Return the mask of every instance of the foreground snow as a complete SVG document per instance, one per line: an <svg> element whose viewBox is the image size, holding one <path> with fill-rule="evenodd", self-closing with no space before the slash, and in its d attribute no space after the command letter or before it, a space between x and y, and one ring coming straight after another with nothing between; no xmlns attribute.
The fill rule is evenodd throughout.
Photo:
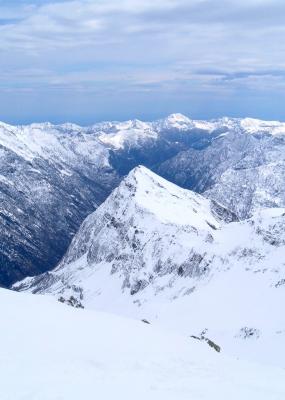
<svg viewBox="0 0 285 400"><path fill-rule="evenodd" d="M228 358L215 352L205 344L188 337L172 334L141 322L122 318L109 314L84 310L77 310L57 302L52 298L12 292L0 289L0 300L1 328L0 334L1 344L0 366L1 386L1 400L38 400L109 399L157 399L170 400L195 399L214 400L218 399L245 400L283 400L285 396L285 371L274 367L266 367Z"/></svg>

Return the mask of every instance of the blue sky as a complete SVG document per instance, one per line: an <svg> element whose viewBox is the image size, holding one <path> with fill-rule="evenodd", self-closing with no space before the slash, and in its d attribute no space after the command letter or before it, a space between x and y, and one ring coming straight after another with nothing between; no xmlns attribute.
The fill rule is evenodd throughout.
<svg viewBox="0 0 285 400"><path fill-rule="evenodd" d="M267 119L285 119L285 26L284 22L285 0L87 0L63 1L37 0L0 0L0 120L12 123L25 123L48 120L54 122L72 121L82 124L111 119L123 120L136 117L147 121L161 117L173 112L180 112L194 118L212 118L225 115L234 116L249 116Z"/></svg>

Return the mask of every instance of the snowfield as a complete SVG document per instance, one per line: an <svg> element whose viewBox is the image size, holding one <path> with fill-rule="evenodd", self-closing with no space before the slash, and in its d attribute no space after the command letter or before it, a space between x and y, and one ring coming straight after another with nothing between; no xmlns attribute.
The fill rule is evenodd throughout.
<svg viewBox="0 0 285 400"><path fill-rule="evenodd" d="M1 289L0 296L1 329L0 336L2 345L0 355L1 400L65 400L92 399L108 400L112 399L125 400L161 399L166 400L217 400L225 399L238 400L283 400L285 396L285 373L284 369L256 364L226 357L221 353L217 353L206 344L185 336L172 333L142 322L94 311L74 309L58 302L53 298L13 292Z"/></svg>

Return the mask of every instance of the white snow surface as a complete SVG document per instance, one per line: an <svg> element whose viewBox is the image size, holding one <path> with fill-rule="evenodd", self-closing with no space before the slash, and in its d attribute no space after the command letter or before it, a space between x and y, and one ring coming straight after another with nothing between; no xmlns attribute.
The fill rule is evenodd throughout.
<svg viewBox="0 0 285 400"><path fill-rule="evenodd" d="M134 320L96 311L74 309L58 302L47 296L36 296L0 289L1 339L0 371L1 381L1 400L51 400L60 399L64 400L93 399L143 400L147 399L182 400L196 399L213 400L227 399L236 400L283 400L285 396L285 369L269 366L265 366L228 357L221 353L217 353L205 344L194 339Z"/></svg>
<svg viewBox="0 0 285 400"><path fill-rule="evenodd" d="M152 324L183 335L200 335L206 328L207 336L221 346L225 354L270 365L285 367L285 317L282 308L285 298L285 209L279 208L260 210L246 221L225 223L213 210L213 205L208 199L170 183L143 167L136 167L101 206L85 220L61 263L54 271L35 278L28 278L15 285L15 289L63 296L66 300L71 296L76 297L85 307L119 314L134 318L147 318Z"/></svg>

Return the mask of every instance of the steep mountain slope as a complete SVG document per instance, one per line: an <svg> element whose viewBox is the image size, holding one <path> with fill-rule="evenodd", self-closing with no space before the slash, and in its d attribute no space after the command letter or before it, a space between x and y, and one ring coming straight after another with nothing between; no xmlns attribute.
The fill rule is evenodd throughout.
<svg viewBox="0 0 285 400"><path fill-rule="evenodd" d="M253 151L246 151L238 162L233 164L223 173L218 181L203 194L221 202L234 211L241 218L245 218L251 216L257 210L262 208L279 207L285 207L285 137L275 137L258 139L258 143L255 144Z"/></svg>
<svg viewBox="0 0 285 400"><path fill-rule="evenodd" d="M259 208L285 207L285 137L282 131L281 136L273 131L272 135L262 132L250 134L244 131L233 130L214 139L206 149L192 149L182 152L161 164L156 169L157 173L185 188L189 188L205 195L220 202L237 214L242 219L251 216Z"/></svg>
<svg viewBox="0 0 285 400"><path fill-rule="evenodd" d="M88 307L144 318L185 334L199 335L206 329L209 337L219 343L226 352L234 355L284 366L285 321L281 307L285 299L284 287L285 271L285 210L280 208L259 211L251 219L239 222L232 214L217 203L192 192L180 188L166 181L143 167L137 167L99 208L85 220L62 261L54 271L32 278L28 278L14 286L15 290L54 294L64 302L73 302Z"/></svg>
<svg viewBox="0 0 285 400"><path fill-rule="evenodd" d="M73 236L86 216L97 208L130 170L141 163L175 183L206 195L231 209L241 218L245 218L261 207L285 206L284 183L284 123L262 121L250 119L234 119L226 118L210 121L192 120L180 114L173 114L163 120L152 122L142 122L137 120L122 122L106 122L83 128L73 124L53 125L48 123L14 127L0 122L0 285L8 286L18 279L52 269L64 254Z"/></svg>
<svg viewBox="0 0 285 400"><path fill-rule="evenodd" d="M57 280L61 281L64 273L64 283L68 279L66 275L66 266L70 265L82 258L83 263L92 266L102 263L102 270L111 265L111 273L118 273L123 278L123 288L134 294L141 290L149 284L153 284L156 277L177 275L198 276L206 272L208 263L204 258L207 246L213 239L212 233L219 228L222 220L232 221L236 217L218 204L190 191L184 190L161 178L144 167L136 167L102 205L86 219L75 237L69 250L59 266L53 273L45 275L43 289L46 290L46 278L52 284L58 285ZM36 278L27 279L27 282L42 282L43 276ZM71 268L71 280L76 269Z"/></svg>
<svg viewBox="0 0 285 400"><path fill-rule="evenodd" d="M37 125L15 128L3 124L0 129L0 284L8 285L25 276L45 271L51 268L59 261L70 242L71 238L84 218L102 202L118 182L118 176L110 166L108 160L108 152L91 136L80 132L77 127L54 127L50 125Z"/></svg>
<svg viewBox="0 0 285 400"><path fill-rule="evenodd" d="M185 336L167 332L141 322L103 313L84 310L75 310L46 297L15 293L0 289L1 342L5 344L1 351L0 374L1 378L1 400L43 399L47 400L62 399L74 400L83 398L87 400L96 398L126 400L164 399L169 400L199 399L214 400L230 398L234 400L251 400L257 398L261 400L283 400L285 395L284 381L285 372L280 368L259 365L229 358L215 352L203 343Z"/></svg>

